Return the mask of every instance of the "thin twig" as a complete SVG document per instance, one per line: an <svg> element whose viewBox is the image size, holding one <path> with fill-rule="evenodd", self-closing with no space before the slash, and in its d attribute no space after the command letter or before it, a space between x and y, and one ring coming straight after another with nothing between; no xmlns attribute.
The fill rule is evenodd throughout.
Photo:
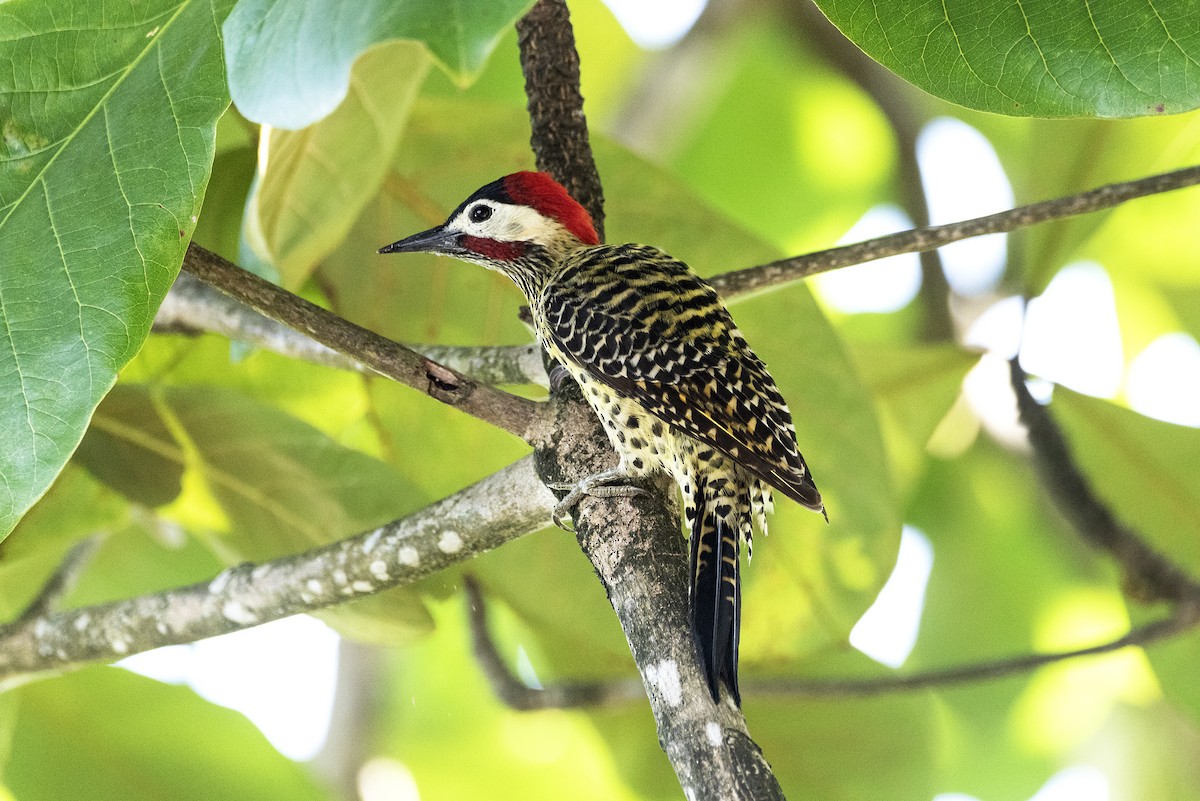
<svg viewBox="0 0 1200 801"><path fill-rule="evenodd" d="M537 415L538 404L474 381L468 377L381 336L354 324L242 269L192 242L185 256L183 269L197 278L274 320L304 333L326 346L368 366L380 374L423 392L438 400L523 438Z"/></svg>
<svg viewBox="0 0 1200 801"><path fill-rule="evenodd" d="M1132 529L1117 519L1113 511L1097 494L1076 463L1064 435L1046 408L1033 399L1025 383L1025 374L1015 357L1010 362L1011 385L1017 397L1020 418L1025 425L1042 481L1061 510L1084 540L1109 554L1122 569L1127 587L1134 596L1147 600L1183 601L1200 599L1200 585Z"/></svg>
<svg viewBox="0 0 1200 801"><path fill-rule="evenodd" d="M524 711L547 709L593 708L646 700L645 691L640 683L629 681L604 681L563 683L544 688L531 687L520 681L507 666L496 645L489 628L487 603L477 580L468 573L463 579L468 605L468 621L474 655L497 698L511 708Z"/></svg>
<svg viewBox="0 0 1200 801"><path fill-rule="evenodd" d="M866 698L931 689L942 689L962 684L997 680L1028 673L1053 664L1110 653L1133 647L1145 647L1195 628L1200 622L1200 602L1193 600L1179 606L1170 617L1133 628L1123 636L1105 643L1064 652L1041 654L1029 654L919 672L854 679L766 679L747 677L741 682L746 696L758 699L777 697L802 698ZM476 653L498 696L517 709L570 708L586 705L586 695L559 694L528 688L512 676L490 642L480 645L480 641L491 636L486 632L486 620L477 624L473 608L471 621L473 640L478 648L491 648L491 653L482 656ZM637 699L626 693L627 684L613 682L579 685L608 705ZM516 685L518 698L515 702L505 696L512 689L501 685Z"/></svg>
<svg viewBox="0 0 1200 801"><path fill-rule="evenodd" d="M102 540L101 535L92 535L74 544L68 551L61 562L33 599L16 619L16 624L26 624L35 619L50 614L61 599L68 594L98 548Z"/></svg>
<svg viewBox="0 0 1200 801"><path fill-rule="evenodd" d="M164 645L185 643L254 626L295 614L310 612L412 582L546 526L555 499L536 474L529 456L485 479L410 516L324 547L256 565L247 563L227 569L212 580L126 600L60 612L42 610L0 627L0 691L47 672L64 670L93 662L106 662Z"/></svg>
<svg viewBox="0 0 1200 801"><path fill-rule="evenodd" d="M1001 213L950 224L915 229L845 246L780 260L755 267L720 274L708 280L726 298L760 291L836 269L904 253L925 251L965 239L995 233L1008 232L1033 225L1110 208L1130 200L1200 184L1200 167L1194 166L1132 181L1107 185L1078 194L1018 207Z"/></svg>
<svg viewBox="0 0 1200 801"><path fill-rule="evenodd" d="M1179 606L1171 617L1134 628L1125 635L1110 642L1066 652L1043 654L1030 654L955 667L931 670L909 674L860 679L834 680L752 680L745 683L755 696L787 696L821 698L834 697L872 697L892 693L947 687L952 685L1000 679L1029 672L1055 663L1113 652L1136 646L1146 646L1194 628L1200 621L1200 604L1191 602Z"/></svg>
<svg viewBox="0 0 1200 801"><path fill-rule="evenodd" d="M886 117L896 138L897 150L896 178L897 200L917 228L930 225L928 202L917 157L917 142L920 131L927 118L921 110L927 107L914 101L912 86L868 56L841 33L813 3L780 2L780 10L793 20L809 45L815 49L825 62L835 67L867 93ZM919 257L922 273L919 298L924 310L920 317L922 339L926 341L953 341L954 327L949 304L950 289L939 252L935 249L920 251Z"/></svg>

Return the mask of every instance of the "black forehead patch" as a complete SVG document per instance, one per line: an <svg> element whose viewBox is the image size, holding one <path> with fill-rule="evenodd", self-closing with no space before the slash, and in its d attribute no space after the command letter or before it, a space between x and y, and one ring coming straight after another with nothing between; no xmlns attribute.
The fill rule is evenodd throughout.
<svg viewBox="0 0 1200 801"><path fill-rule="evenodd" d="M455 219L466 207L479 200L489 200L514 206L514 201L505 187L505 178L500 178L478 189L458 206L450 215L449 219Z"/></svg>

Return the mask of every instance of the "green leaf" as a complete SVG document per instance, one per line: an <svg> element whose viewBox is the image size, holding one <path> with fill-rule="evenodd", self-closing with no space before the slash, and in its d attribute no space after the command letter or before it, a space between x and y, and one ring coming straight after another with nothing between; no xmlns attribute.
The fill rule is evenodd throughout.
<svg viewBox="0 0 1200 801"><path fill-rule="evenodd" d="M11 756L5 771L6 782L18 798L98 801L158 798L176 801L207 801L214 798L318 800L329 796L305 769L276 752L257 729L239 713L204 701L189 689L164 684L115 668L102 666L22 687L17 693L20 703Z"/></svg>
<svg viewBox="0 0 1200 801"><path fill-rule="evenodd" d="M1143 537L1192 576L1200 575L1200 493L1196 456L1200 451L1200 430L1154 420L1107 402L1056 387L1050 411L1062 426L1077 461L1103 501L1113 509L1119 520ZM1195 664L1200 655L1200 634L1193 632L1146 650L1165 695L1173 702L1200 721L1200 695L1195 682ZM1161 616L1161 609L1138 611L1141 618Z"/></svg>
<svg viewBox="0 0 1200 801"><path fill-rule="evenodd" d="M217 25L228 7L226 0L158 0L138 4L46 3L16 0L0 4L0 62L10 66L0 77L0 250L5 261L0 276L0 476L0 538L48 487L79 442L92 411L145 338L156 309L174 279L195 222L213 158L215 122L227 104Z"/></svg>
<svg viewBox="0 0 1200 801"><path fill-rule="evenodd" d="M426 51L413 42L394 42L368 51L354 65L348 96L331 115L298 131L275 129L263 133L267 140L260 145L262 172L246 210L246 239L259 257L273 264L287 287L301 287L313 267L343 240L357 216L378 190L392 166L392 160L416 93L425 77L429 62Z"/></svg>
<svg viewBox="0 0 1200 801"><path fill-rule="evenodd" d="M908 519L927 536L933 550L933 562L916 646L902 669L913 672L980 663L1031 652L1055 652L1098 643L1121 636L1129 621L1113 572L1103 557L1085 546L1046 499L1036 475L1026 458L1009 454L982 436L963 456L950 461L933 459L911 503ZM1066 662L1036 673L1018 673L995 681L959 683L940 688L941 716L953 736L941 786L987 799L1027 799L1058 768L1076 761L1077 750L1092 739L1123 699L1140 697L1150 679L1137 653L1124 652L1094 659Z"/></svg>
<svg viewBox="0 0 1200 801"><path fill-rule="evenodd" d="M956 0L912 2L901 9L879 0L819 0L818 5L836 26L871 57L931 94L972 109L1019 116L1067 117L1071 116L1126 117L1182 112L1200 106L1200 18L1191 0L1093 0L1084 3L1055 0L1002 0L995 2Z"/></svg>
<svg viewBox="0 0 1200 801"><path fill-rule="evenodd" d="M1075 458L1101 499L1114 510L1119 520L1143 536L1194 575L1200 575L1200 483L1196 456L1200 453L1200 430L1151 419L1112 403L1056 387L1050 411L1063 428Z"/></svg>
<svg viewBox="0 0 1200 801"><path fill-rule="evenodd" d="M423 43L438 64L462 87L470 83L482 68L498 39L531 4L530 0L364 0L351 6L337 0L241 0L225 24L226 53L230 74L230 89L238 109L251 120L289 129L300 129L328 115L340 104L348 91L352 62L372 45L395 39L412 39ZM408 91L401 83L399 97Z"/></svg>
<svg viewBox="0 0 1200 801"><path fill-rule="evenodd" d="M173 448L164 447L162 443L172 443L172 436L165 423L157 413L147 393L130 391L122 386L115 389L98 406L88 430L76 453L76 459L98 479L129 499L146 506L162 506L174 500L181 493L184 465Z"/></svg>
<svg viewBox="0 0 1200 801"><path fill-rule="evenodd" d="M926 456L926 446L961 394L963 379L980 358L954 345L906 345L863 343L853 347L855 360L876 402L882 420L895 477L906 485L913 483L922 471Z"/></svg>
<svg viewBox="0 0 1200 801"><path fill-rule="evenodd" d="M105 535L129 524L129 504L77 466L69 463L47 493L31 508L0 548L0 620L9 620L27 606L61 562L70 547L88 536Z"/></svg>
<svg viewBox="0 0 1200 801"><path fill-rule="evenodd" d="M97 413L95 426L114 443L124 443L118 452L122 465L136 473L115 485L121 489L168 465L184 472L182 496L162 513L176 518L199 537L227 564L271 559L325 544L398 518L420 497L402 477L384 463L338 444L307 424L226 390L210 387L173 387L157 389L121 384L110 395L115 400ZM405 641L428 629L429 619L415 591L397 588L321 614L354 637L384 641ZM112 467L96 470L99 475L112 475Z"/></svg>
<svg viewBox="0 0 1200 801"><path fill-rule="evenodd" d="M870 207L889 198L889 179L895 168L894 135L882 113L849 78L801 51L786 13L782 21L760 13L739 18L737 35L711 47L717 51L705 58L712 96L673 111L684 118L669 120L660 136L674 172L686 179L695 192L762 239L792 254L830 246Z"/></svg>

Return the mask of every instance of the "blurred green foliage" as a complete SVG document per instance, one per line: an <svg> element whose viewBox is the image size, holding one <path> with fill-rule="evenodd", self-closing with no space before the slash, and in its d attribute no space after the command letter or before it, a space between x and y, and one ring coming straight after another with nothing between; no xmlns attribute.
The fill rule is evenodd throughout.
<svg viewBox="0 0 1200 801"><path fill-rule="evenodd" d="M358 323L400 340L474 345L528 342L516 290L500 276L436 258L376 259L378 246L439 221L477 185L533 163L512 21L529 3L409 0L397 16L336 25L330 5L243 0L218 38L231 3L163 0L127 19L75 4L70 18L43 13L33 0L0 3L0 55L38 69L0 77L0 332L0 473L11 496L0 529L21 521L0 547L0 619L16 616L74 543L95 534L101 547L66 603L91 604L207 579L224 564L294 552L398 518L522 456L523 443L395 384L231 347L214 336L146 335L155 304L174 274L188 235L231 258L249 254L296 290ZM967 792L987 801L1023 801L1063 766L1093 764L1109 778L1112 800L1164 801L1200 795L1200 700L1193 678L1200 636L999 680L860 700L758 694L755 680L890 675L846 642L892 569L903 522L923 531L935 554L918 640L902 672L1099 643L1163 612L1126 601L1114 566L1085 548L1041 490L1025 453L991 434L960 389L979 356L956 341L921 341L914 319L945 312L946 298L929 290L893 314L843 315L799 285L737 301L732 311L791 402L801 443L831 506L830 526L784 502L748 570L742 656L748 724L789 795L827 799L930 799L939 792ZM612 239L655 243L709 275L832 244L870 207L903 200L895 179L902 152L872 97L813 46L794 16L766 2L708 20L680 50L642 52L598 0L571 3ZM680 795L645 703L592 711L512 712L493 698L471 654L456 571L327 613L342 634L376 643L387 678L353 734L353 753L401 762L425 799L498 798L663 799ZM1195 106L1195 72L1174 66L1147 102L1154 70L1137 57L1157 34L1147 27L1118 40L1107 69L1046 0L1026 45L1052 52L1044 72L1005 66L999 79L966 67L993 63L1004 37L958 37L962 52L907 50L924 15L859 4L821 3L855 41L938 98L904 85L905 101L923 119L957 116L988 136L1021 203L1191 164L1200 156L1200 117L1154 115ZM183 689L99 667L0 694L0 793L24 801L112 798L334 798L313 771L283 759L246 720ZM1011 235L1007 268L992 297L956 300L959 325L1001 294L1036 295L1071 261L1094 259L1112 275L1127 360L1165 332L1200 333L1200 231L1194 190ZM540 681L636 679L623 636L591 568L569 535L547 529L466 565L485 587L504 657L522 657ZM1146 419L1115 400L1055 390L1052 405L1084 469L1121 517L1190 571L1200 570L1200 443L1195 430ZM1164 21L1185 57L1200 58L1193 14ZM1131 121L1012 119L947 103L1041 116L1153 114ZM1046 88L1066 71L1092 77L1064 95ZM228 101L222 47L239 105L216 117ZM877 53L880 36L893 32L904 46Z"/></svg>

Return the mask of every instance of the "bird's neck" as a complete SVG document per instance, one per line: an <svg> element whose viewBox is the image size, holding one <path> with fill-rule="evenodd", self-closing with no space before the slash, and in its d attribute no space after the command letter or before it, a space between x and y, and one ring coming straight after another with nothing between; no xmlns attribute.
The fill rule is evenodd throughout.
<svg viewBox="0 0 1200 801"><path fill-rule="evenodd" d="M532 304L536 303L546 286L553 281L562 268L563 263L570 253L586 246L573 238L569 241L555 242L549 247L530 243L520 257L497 266L499 270L509 276Z"/></svg>

